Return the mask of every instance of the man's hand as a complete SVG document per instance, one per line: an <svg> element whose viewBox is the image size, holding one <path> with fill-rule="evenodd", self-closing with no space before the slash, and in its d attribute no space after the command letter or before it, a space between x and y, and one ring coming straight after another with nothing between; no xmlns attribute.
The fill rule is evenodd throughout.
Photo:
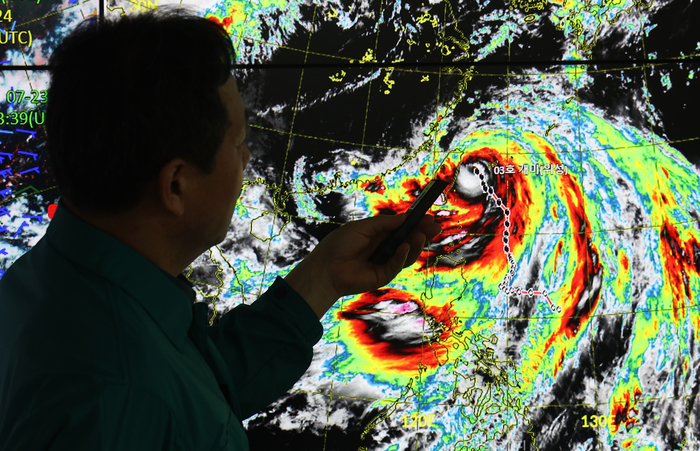
<svg viewBox="0 0 700 451"><path fill-rule="evenodd" d="M404 243L400 245L395 254L386 264L380 265L368 262L368 258L388 233L400 226L405 219L405 214L398 215L382 215L348 223L334 231L323 239L309 255L292 270L285 278L288 284L307 301L320 319L338 298L347 295L371 291L387 284L404 268L414 263L427 243L437 235L441 229L432 216L425 215Z"/></svg>

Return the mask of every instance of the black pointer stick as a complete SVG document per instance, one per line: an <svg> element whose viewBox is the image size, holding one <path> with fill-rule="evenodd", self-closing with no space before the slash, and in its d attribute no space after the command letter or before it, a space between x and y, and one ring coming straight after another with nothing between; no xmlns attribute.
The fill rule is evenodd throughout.
<svg viewBox="0 0 700 451"><path fill-rule="evenodd" d="M407 217L402 225L387 236L369 258L368 261L377 264L385 264L395 253L398 247L402 244L409 234L421 220L432 205L449 184L447 181L436 179L430 182L422 191L418 197L409 208L407 212Z"/></svg>

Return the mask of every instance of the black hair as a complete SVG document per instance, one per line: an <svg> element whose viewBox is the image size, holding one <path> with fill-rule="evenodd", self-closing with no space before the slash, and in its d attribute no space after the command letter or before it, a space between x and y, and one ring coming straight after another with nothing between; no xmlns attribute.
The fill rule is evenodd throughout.
<svg viewBox="0 0 700 451"><path fill-rule="evenodd" d="M217 152L230 121L217 89L229 79L235 60L235 53L229 35L221 26L209 20L173 9L162 8L159 12L151 11L114 20L90 18L82 22L54 51L49 62L51 75L46 116L47 145L52 169L62 195L80 210L97 215L114 215L128 212L138 205L147 187L166 163L178 156L194 164L205 174L212 174Z"/></svg>

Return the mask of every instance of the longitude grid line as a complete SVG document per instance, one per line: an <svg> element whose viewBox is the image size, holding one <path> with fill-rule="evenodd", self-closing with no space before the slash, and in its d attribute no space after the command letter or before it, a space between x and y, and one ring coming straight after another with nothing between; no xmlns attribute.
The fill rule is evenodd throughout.
<svg viewBox="0 0 700 451"><path fill-rule="evenodd" d="M657 192L660 191L659 178L659 172L658 161L656 157L659 151L656 140L654 130L653 112L652 112L648 77L647 73L649 69L648 63L641 66L643 87L645 91L645 104L649 121L648 125L650 132L649 136L653 152L654 170ZM643 29L644 29L644 23L642 11L643 4L640 3L636 5L639 11L640 17L640 35L641 39L643 56L647 56L646 46ZM680 342L678 346L680 352Z"/></svg>
<svg viewBox="0 0 700 451"><path fill-rule="evenodd" d="M241 290L242 304L246 304L245 299L243 288L238 278L238 274L236 270L226 259L223 253L218 246L216 246L224 260L228 265L231 269L234 275L235 280L239 282L239 286L241 286ZM234 45L234 52L237 52L240 46L243 39L243 32L244 28L251 16L250 12L247 12L242 24L240 26L241 34L240 32L240 37ZM269 254L269 245L268 247L268 251L266 255L266 259ZM181 5L183 0L180 0ZM290 138L291 140L291 133ZM264 274L263 279L264 281ZM247 120L246 123L247 126Z"/></svg>
<svg viewBox="0 0 700 451"><path fill-rule="evenodd" d="M651 131L650 135L653 152L654 167L655 171L657 192L661 192L660 179L660 173L657 155L661 152L657 144L656 135L654 132L654 119L651 104L651 94L648 76L649 66L645 64L642 68L643 80L645 87L646 102L647 112L649 116L649 127ZM690 412L688 408L689 403L687 397L686 386L684 386L682 395L685 399L686 409L688 424L685 428L685 436L684 441L687 443L690 432L688 425L690 425ZM644 37L644 33L641 33L643 54L647 56L646 43ZM678 340L678 355L682 357L681 340ZM659 225L659 232L660 234L663 226ZM640 20L641 26L644 27L644 21ZM672 310L677 313L674 305ZM684 305L683 312L687 309Z"/></svg>
<svg viewBox="0 0 700 451"><path fill-rule="evenodd" d="M328 396L328 406L324 434L323 451L325 451L327 443L330 424L330 418L333 400L338 396L334 394L334 386L336 371L336 366L334 362L333 367L333 372L331 376L330 386ZM364 152L366 134L366 130L372 86L374 78L370 77L367 89L367 97L365 107L365 113L363 121L363 125L362 136L360 146L360 152ZM377 53L379 36L381 28L377 26L377 32L375 38L373 55L376 59ZM384 0L381 0L379 7L379 12L378 17L382 18L384 13ZM342 311L344 304L344 297L340 299L340 308ZM335 349L336 357L339 349L338 341L336 342ZM338 339L340 335L340 328L338 328Z"/></svg>
<svg viewBox="0 0 700 451"><path fill-rule="evenodd" d="M507 84L505 108L506 106L506 161L510 161L510 149L511 119L510 97L512 83L511 79L510 64L512 58L510 35L507 41L507 55L506 76ZM509 303L509 297L508 293L504 291L503 296L506 341L505 352L506 359L508 359L508 355L510 332ZM511 422L511 416L517 418L517 414L507 402L506 397L506 426ZM510 192L510 179L505 176L506 182L505 204L509 208L515 207L509 202ZM509 26L508 33L510 33L511 25L513 18L513 9L509 7L508 20ZM510 437L506 436L506 451L510 450ZM508 383L506 389L508 395L511 395L512 390ZM506 253L506 258L508 271L510 271L508 257ZM510 428L507 428L507 434L510 434Z"/></svg>
<svg viewBox="0 0 700 451"><path fill-rule="evenodd" d="M421 340L422 344L421 349L421 355L419 363L419 368L423 368L423 361L426 350L425 342L427 325L432 323L428 318L427 309L422 308L422 319L423 319ZM423 408L423 388L422 371L418 371L418 376L416 420L417 422ZM441 88L441 80L442 70L438 71L438 81L436 91L436 99L435 114L437 118L440 110ZM425 305L427 298L426 294L430 267L427 263L423 275L423 293L421 293L421 299ZM445 1L444 4L442 26L443 27L442 34L444 37L447 20L447 9L450 1ZM436 161L437 151L439 144L437 140L437 130L432 137L434 141L433 146L433 160ZM419 451L419 440L415 440L415 445L416 451ZM430 341L427 346L433 353L435 351ZM443 63L444 55L440 51L440 62ZM435 266L433 266L433 284L435 275L434 270ZM436 359L439 366L439 360L436 355ZM439 166L434 169L437 172ZM435 331L431 329L431 334ZM449 149L447 154L449 156Z"/></svg>
<svg viewBox="0 0 700 451"><path fill-rule="evenodd" d="M369 81L368 86L367 98L365 108L365 116L363 122L363 127L362 138L360 146L360 150L363 151L365 146L366 130L368 114L370 101L372 84L374 79L371 76ZM377 33L375 37L375 42L373 55L374 55L376 59L377 54L378 42L380 31L379 26L377 29ZM381 0L380 6L379 17L383 17L383 6L384 1Z"/></svg>
<svg viewBox="0 0 700 451"><path fill-rule="evenodd" d="M295 103L290 128L290 133L283 163L280 174L280 180L277 191L281 194L284 186L285 172L289 151L291 147L294 127L296 116L298 109L301 91L305 70L305 65L308 54L305 54L304 58L304 62L301 66L301 70ZM272 243L272 239L270 239L268 243L263 269L258 296L261 296L264 285L265 275L267 271L267 264L269 260L270 250ZM274 225L275 221L278 217L278 210L275 199L273 197L273 204L275 208L275 213L272 220L272 227L274 232ZM307 50L308 50L313 33L313 24L309 32L309 37L307 41ZM314 24L318 5L315 5L311 23Z"/></svg>
<svg viewBox="0 0 700 451"><path fill-rule="evenodd" d="M661 191L660 184L660 174L658 162L656 155L660 150L657 145L654 130L654 119L651 100L651 94L648 76L648 72L650 69L650 65L646 64L642 66L643 80L645 87L646 102L647 112L649 116L649 122L651 141L653 149L657 191ZM689 441L689 437L692 433L691 422L691 411L690 407L691 403L684 384L681 397L685 400L685 406L687 423L684 427L685 431L682 449L686 447ZM640 33L641 37L643 56L647 57L646 43L645 36L643 32L645 21L640 19L640 26L642 30ZM678 340L678 355L682 357L681 340ZM672 306L673 311L677 313L675 306ZM687 309L684 305L683 309L684 313ZM661 231L661 225L659 225L659 234Z"/></svg>
<svg viewBox="0 0 700 451"><path fill-rule="evenodd" d="M251 12L247 12L242 24L240 25L240 29L241 31L240 36L235 45L234 49L237 51L241 44L244 38L244 34L243 33L245 25L247 24L251 16ZM234 36L234 34L230 34L230 38ZM181 2L184 0L180 0Z"/></svg>
<svg viewBox="0 0 700 451"><path fill-rule="evenodd" d="M418 374L416 387L413 391L416 400L415 403L416 422L417 422L423 408L422 397L423 392L422 387L422 369L424 365L424 356L426 353L426 335L428 322L426 309L422 308L422 315L421 342L421 354L418 366ZM428 265L427 264L423 276L423 292L419 294L421 300L425 305L427 284ZM440 107L439 83L436 95L435 115L438 116ZM443 19L441 25L445 27L446 5L446 1L443 12ZM415 439L415 450L419 451L419 440ZM436 153L437 142L434 142L432 147L434 155ZM431 344L428 340L428 348L433 349ZM435 134L427 139L435 139ZM410 409L410 403L406 402L407 405ZM442 63L442 55L440 59ZM409 417L411 416L409 411Z"/></svg>
<svg viewBox="0 0 700 451"><path fill-rule="evenodd" d="M583 202L582 206L585 210L585 189L583 181L584 174L583 159L583 137L581 131L581 108L579 78L578 66L574 69L574 77L576 85L573 87L576 99L577 139L579 158L579 167L578 180ZM594 342L595 338L593 316L590 316L586 325L590 339L591 363L591 370L593 375L594 399L596 415L600 415L598 408L602 405L607 405L607 403L601 403L599 397L596 368L595 351L595 346ZM591 270L588 259L584 263L584 269L589 287L593 282L590 275ZM595 428L594 431L599 449L601 446L601 437L600 428ZM588 297L586 301L588 311L592 311L592 300L591 298L592 290L589 290ZM592 238L593 230L584 232ZM599 297L603 294L599 292ZM588 67L587 65L584 72Z"/></svg>

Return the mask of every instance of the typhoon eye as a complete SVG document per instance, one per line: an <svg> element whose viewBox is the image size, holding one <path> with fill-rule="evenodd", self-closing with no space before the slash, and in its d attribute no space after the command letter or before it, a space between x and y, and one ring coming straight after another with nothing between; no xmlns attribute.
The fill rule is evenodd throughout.
<svg viewBox="0 0 700 451"><path fill-rule="evenodd" d="M486 165L478 162L459 165L459 170L455 178L454 189L461 197L469 199L477 198L483 194L481 186L482 182L490 183L490 173L488 170Z"/></svg>

